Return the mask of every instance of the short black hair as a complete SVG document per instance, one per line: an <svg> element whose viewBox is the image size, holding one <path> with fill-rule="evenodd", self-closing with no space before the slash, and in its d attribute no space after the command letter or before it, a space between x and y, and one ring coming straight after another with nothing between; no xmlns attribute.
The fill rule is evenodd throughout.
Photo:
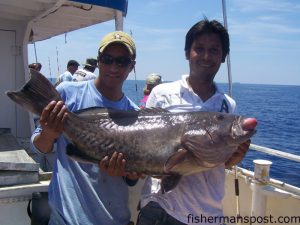
<svg viewBox="0 0 300 225"><path fill-rule="evenodd" d="M38 63L34 63L37 70L40 71L42 67L42 64L37 62Z"/></svg>
<svg viewBox="0 0 300 225"><path fill-rule="evenodd" d="M72 66L79 66L80 64L75 60L69 60L67 66L67 67Z"/></svg>
<svg viewBox="0 0 300 225"><path fill-rule="evenodd" d="M85 65L84 68L91 72L94 72L96 68L97 67L93 67L91 66Z"/></svg>
<svg viewBox="0 0 300 225"><path fill-rule="evenodd" d="M225 59L228 54L230 50L230 44L228 31L226 29L221 23L215 20L213 20L209 21L206 17L204 19L200 21L193 25L187 33L186 36L185 43L185 47L184 49L186 53L190 52L193 41L199 36L205 34L209 34L213 33L218 35L222 44L222 51L223 53L222 58L222 62L225 62Z"/></svg>
<svg viewBox="0 0 300 225"><path fill-rule="evenodd" d="M35 65L36 64L32 63L28 65L29 68L34 69L35 69Z"/></svg>
<svg viewBox="0 0 300 225"><path fill-rule="evenodd" d="M32 69L34 69L38 71L40 71L42 67L41 63L35 62L37 63L33 63L29 64L29 66L28 67Z"/></svg>

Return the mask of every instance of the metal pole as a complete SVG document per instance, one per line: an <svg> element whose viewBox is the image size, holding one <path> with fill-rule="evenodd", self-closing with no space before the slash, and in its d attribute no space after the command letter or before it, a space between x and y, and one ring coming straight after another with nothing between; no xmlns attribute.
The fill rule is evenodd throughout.
<svg viewBox="0 0 300 225"><path fill-rule="evenodd" d="M59 63L58 49L56 45L57 60L57 63L58 75L60 74Z"/></svg>
<svg viewBox="0 0 300 225"><path fill-rule="evenodd" d="M122 31L123 29L123 12L122 12L118 10L116 10L115 13L115 30L116 30L119 31L117 30Z"/></svg>
<svg viewBox="0 0 300 225"><path fill-rule="evenodd" d="M232 96L232 81L231 66L230 57L230 53L228 53L227 58L227 64L228 78L229 92L229 96ZM222 7L223 15L224 27L228 30L227 18L226 7L226 1L224 0L222 0Z"/></svg>
<svg viewBox="0 0 300 225"><path fill-rule="evenodd" d="M236 205L236 213L237 219L240 215L240 211L239 196L239 185L238 176L237 165L235 165L234 168L235 179L234 182L235 187ZM233 97L232 96L232 83L231 66L230 57L230 53L228 53L227 58L227 64L228 78L229 92L229 96ZM224 26L227 30L228 31L227 15L226 10L226 1L224 0L222 0L222 8L223 16ZM240 222L237 222L238 225L240 225Z"/></svg>
<svg viewBox="0 0 300 225"><path fill-rule="evenodd" d="M133 69L134 73L135 85L136 92L138 92L137 81L136 76L136 72L135 65ZM133 37L133 33L131 29L130 32L130 36Z"/></svg>
<svg viewBox="0 0 300 225"><path fill-rule="evenodd" d="M35 42L33 42L34 46L35 58L37 64L37 61L38 63L37 58L36 46Z"/></svg>
<svg viewBox="0 0 300 225"><path fill-rule="evenodd" d="M48 57L49 70L50 78L51 79L52 78L51 69L50 61L50 57Z"/></svg>

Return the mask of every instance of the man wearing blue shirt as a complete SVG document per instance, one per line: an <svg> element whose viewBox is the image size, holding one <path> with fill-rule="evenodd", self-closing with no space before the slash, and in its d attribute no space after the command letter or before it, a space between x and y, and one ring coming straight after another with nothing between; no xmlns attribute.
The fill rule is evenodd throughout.
<svg viewBox="0 0 300 225"><path fill-rule="evenodd" d="M57 88L63 100L58 102L52 101L44 108L40 120L41 126L37 128L31 138L33 147L38 151L44 153L51 152L54 147L56 147L57 158L55 162L51 183L49 187L49 201L52 211L49 224L88 225L96 224L111 225L124 225L129 223L130 219L130 212L128 206L128 185L134 184L138 177L136 174L125 174L124 168L126 163L121 153L115 152L111 158L105 157L98 165L86 164L71 160L66 154L66 147L68 140L61 134L64 122L68 117L67 110L74 111L91 107L106 107L127 110L138 108L131 100L126 97L122 91L123 83L135 65L136 50L134 42L128 34L120 31L116 31L108 34L101 40L98 52L98 64L100 75L94 80L83 82L63 82Z"/></svg>
<svg viewBox="0 0 300 225"><path fill-rule="evenodd" d="M67 64L67 70L63 73L59 75L56 81L55 86L59 85L61 82L68 81L73 81L73 75L78 69L79 63L77 61L73 60L69 60Z"/></svg>

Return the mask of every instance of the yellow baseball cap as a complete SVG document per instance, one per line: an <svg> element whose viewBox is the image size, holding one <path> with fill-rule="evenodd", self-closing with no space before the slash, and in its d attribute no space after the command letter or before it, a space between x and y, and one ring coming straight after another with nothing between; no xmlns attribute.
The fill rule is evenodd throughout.
<svg viewBox="0 0 300 225"><path fill-rule="evenodd" d="M104 53L103 52L107 46L113 43L120 43L126 46L129 51L130 55L135 59L136 55L136 49L134 41L131 37L131 36L126 33L122 31L115 31L110 33L109 33L102 38L104 39L101 40L98 52L100 53Z"/></svg>

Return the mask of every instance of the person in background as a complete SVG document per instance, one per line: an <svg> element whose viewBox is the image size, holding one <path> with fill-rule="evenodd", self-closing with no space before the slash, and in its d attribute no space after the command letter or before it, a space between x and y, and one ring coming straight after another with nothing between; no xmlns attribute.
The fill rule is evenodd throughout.
<svg viewBox="0 0 300 225"><path fill-rule="evenodd" d="M146 107L160 107L168 110L172 112L209 111L215 112L236 113L236 104L234 100L226 94L220 91L214 82L214 78L229 52L229 36L227 31L222 24L214 20L210 21L205 18L191 27L186 35L185 46L185 55L189 65L189 75L182 75L182 79L171 83L167 83L159 85L153 89L146 104ZM148 177L143 187L141 201L141 208L138 220L137 225L173 225L196 224L203 224L210 225L223 223L217 220L223 216L222 201L224 194L225 172L225 167L229 168L242 160L246 153L250 144L250 139L248 141L240 145L237 150L229 160L224 164L215 168L195 174L183 177L174 189L166 193L162 193L159 179ZM206 220L200 221L195 221L191 215L203 218L216 218L215 222Z"/></svg>
<svg viewBox="0 0 300 225"><path fill-rule="evenodd" d="M100 43L98 51L98 67L100 74L96 79L83 82L62 82L56 88L60 94L63 101L51 101L44 109L40 118L40 126L34 132L31 138L31 145L34 150L44 153L51 152L55 147L57 156L49 189L49 201L52 211L49 224L70 225L80 224L89 225L101 224L106 225L125 225L130 223L130 213L128 203L128 185L133 185L137 182L138 176L136 173L125 173L124 169L126 162L123 158L122 153L115 152L110 158L104 157L98 165L75 161L69 158L66 153L66 147L69 141L62 133L64 123L68 117L68 111L76 111L92 107L104 107L125 110L139 109L130 99L125 96L122 90L123 84L126 79L135 66L136 50L135 44L132 38L127 33L120 31L115 31L104 36Z"/></svg>
<svg viewBox="0 0 300 225"><path fill-rule="evenodd" d="M31 63L33 64L29 64L29 68L34 69L40 72L40 71L42 67L41 63Z"/></svg>
<svg viewBox="0 0 300 225"><path fill-rule="evenodd" d="M145 108L147 100L153 88L159 84L163 83L162 82L162 79L160 75L155 73L149 74L146 80L146 86L144 88L143 93L144 91L144 96L140 101L140 108Z"/></svg>
<svg viewBox="0 0 300 225"><path fill-rule="evenodd" d="M68 81L73 81L73 75L78 69L79 63L75 60L69 60L67 64L67 70L65 72L58 76L55 84L55 87L61 83L61 82Z"/></svg>
<svg viewBox="0 0 300 225"><path fill-rule="evenodd" d="M79 69L74 73L73 77L73 81L84 81L97 78L96 77L96 74L95 76L94 72L97 67L97 59L91 58L87 58L85 64L83 64L85 68Z"/></svg>

